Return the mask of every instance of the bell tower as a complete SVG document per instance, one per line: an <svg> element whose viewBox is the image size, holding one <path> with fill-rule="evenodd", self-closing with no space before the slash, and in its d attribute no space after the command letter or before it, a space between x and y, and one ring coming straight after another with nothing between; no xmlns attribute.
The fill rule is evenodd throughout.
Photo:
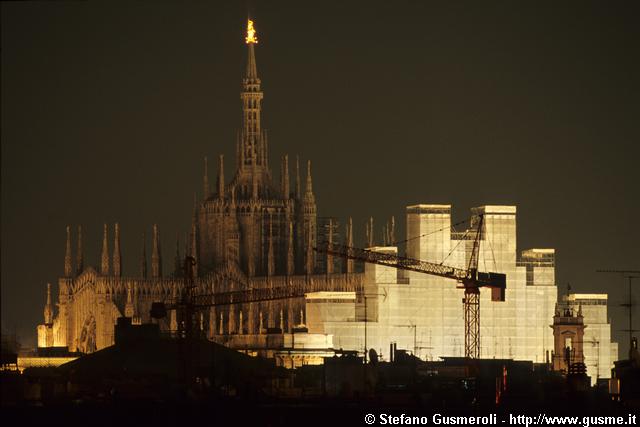
<svg viewBox="0 0 640 427"><path fill-rule="evenodd" d="M577 313L565 302L558 302L556 306L553 325L552 325L554 337L554 349L552 363L552 369L555 371L560 371L566 374L572 370L572 367L584 366L583 339L585 326L584 324L581 306L579 306Z"/></svg>

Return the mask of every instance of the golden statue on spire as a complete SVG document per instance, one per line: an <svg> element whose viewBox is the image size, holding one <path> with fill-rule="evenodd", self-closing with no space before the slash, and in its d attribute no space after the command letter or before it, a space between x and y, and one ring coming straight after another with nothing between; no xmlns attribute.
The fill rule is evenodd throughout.
<svg viewBox="0 0 640 427"><path fill-rule="evenodd" d="M253 25L253 21L249 19L248 21L247 28L247 35L245 39L246 43L248 44L253 43L258 43L258 38L257 40L256 32Z"/></svg>

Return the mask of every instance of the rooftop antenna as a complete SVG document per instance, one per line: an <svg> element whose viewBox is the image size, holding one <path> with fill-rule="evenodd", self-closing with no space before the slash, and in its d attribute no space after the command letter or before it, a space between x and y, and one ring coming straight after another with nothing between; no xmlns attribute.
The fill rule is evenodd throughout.
<svg viewBox="0 0 640 427"><path fill-rule="evenodd" d="M633 308L634 305L632 301L632 279L640 279L640 270L622 270L604 269L596 270L597 273L605 273L620 274L624 278L628 279L628 302L619 305L628 309L628 329L623 329L622 332L628 332L629 336L629 346L630 344L629 353L633 346L633 332L640 331L637 329L633 329L633 322L632 318ZM629 358L631 358L630 353Z"/></svg>

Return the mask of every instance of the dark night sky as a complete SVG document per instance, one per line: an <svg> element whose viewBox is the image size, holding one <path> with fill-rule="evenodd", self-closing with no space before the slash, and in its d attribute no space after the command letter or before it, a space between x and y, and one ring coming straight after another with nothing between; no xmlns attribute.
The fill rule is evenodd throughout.
<svg viewBox="0 0 640 427"><path fill-rule="evenodd" d="M314 186L321 216L353 216L358 242L363 242L365 218L372 214L378 222L394 214L404 231L404 206L416 203L452 203L455 222L468 217L469 207L487 204L518 205L518 249L552 247L557 249L557 282L563 293L569 281L576 292L609 292L614 330L626 328L626 313L618 306L627 290L622 278L595 274L596 268L640 268L639 219L640 28L637 2L419 2L255 2L251 7L258 33L257 60L265 94L263 123L269 129L270 157L278 176L277 160L284 152L313 160ZM103 222L121 223L125 274L137 274L141 233L157 221L163 237L165 271L171 265L176 233L188 230L194 190L201 194L202 157L225 154L228 180L233 167L236 129L240 126L240 84L245 62L244 27L248 8L245 2L193 2L185 3L3 2L2 7L2 266L2 331L16 331L26 344L35 344L35 325L42 321L45 284L62 275L66 224L83 224L86 262L98 264ZM616 332L623 357L628 347L622 333Z"/></svg>

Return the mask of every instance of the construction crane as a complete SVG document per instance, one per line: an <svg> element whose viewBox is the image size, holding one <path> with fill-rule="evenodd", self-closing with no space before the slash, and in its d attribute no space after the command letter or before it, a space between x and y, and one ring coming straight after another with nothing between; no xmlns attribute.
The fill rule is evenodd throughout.
<svg viewBox="0 0 640 427"><path fill-rule="evenodd" d="M325 242L323 245L313 248L319 252L323 252L330 255L422 273L456 280L459 288L465 289L463 301L465 333L465 357L471 359L478 359L480 355L480 316L479 312L480 296L480 287L486 287L492 289L492 301L505 301L506 275L502 273L484 272L478 271L478 258L481 235L484 223L484 215L480 214L469 263L466 269L448 266L410 258L402 257L395 254L377 252L370 250Z"/></svg>
<svg viewBox="0 0 640 427"><path fill-rule="evenodd" d="M465 357L476 359L480 357L480 324L479 307L481 286L492 289L492 301L505 301L506 275L502 273L484 272L478 271L478 257L484 217L481 213L477 226L477 230L469 263L466 269L454 267L363 249L330 243L314 248L314 250L336 256L408 270L456 280L460 288L464 289ZM152 306L152 317L157 318L165 317L168 310L182 311L185 317L184 322L178 322L179 334L187 337L191 336L196 327L195 313L208 307L304 297L306 293L329 290L319 284L307 283L277 287L251 288L245 283L242 290L204 294L195 294L194 268L195 260L186 256L184 265L185 285L179 298L168 305L162 302L155 302Z"/></svg>

